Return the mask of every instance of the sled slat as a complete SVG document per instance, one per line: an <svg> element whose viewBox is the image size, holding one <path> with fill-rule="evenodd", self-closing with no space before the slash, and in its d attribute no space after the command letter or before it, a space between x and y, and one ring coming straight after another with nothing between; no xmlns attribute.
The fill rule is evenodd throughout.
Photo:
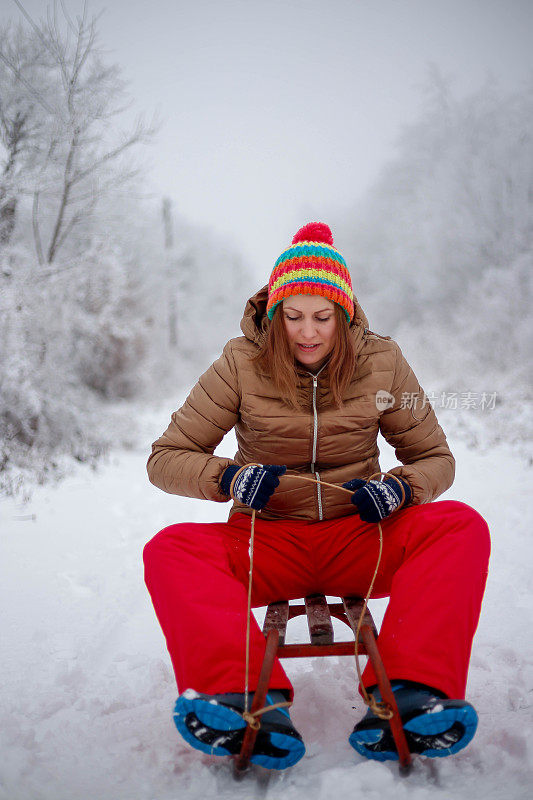
<svg viewBox="0 0 533 800"><path fill-rule="evenodd" d="M364 603L363 599L356 597L344 597L342 600L346 616L355 635L359 621L360 616L362 612ZM367 607L362 623L363 624L369 626L376 638L378 634L372 617Z"/></svg>
<svg viewBox="0 0 533 800"><path fill-rule="evenodd" d="M289 617L289 605L288 601L282 601L269 604L263 626L263 632L266 637L270 630L277 630L279 634L279 645L282 646L285 640L286 628Z"/></svg>
<svg viewBox="0 0 533 800"><path fill-rule="evenodd" d="M318 594L305 597L305 602L311 645L328 645L333 644L333 628L330 613L327 602L324 595Z"/></svg>

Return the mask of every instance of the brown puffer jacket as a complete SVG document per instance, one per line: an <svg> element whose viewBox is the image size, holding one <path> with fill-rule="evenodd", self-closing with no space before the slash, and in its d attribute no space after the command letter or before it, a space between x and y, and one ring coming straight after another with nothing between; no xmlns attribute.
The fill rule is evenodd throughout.
<svg viewBox="0 0 533 800"><path fill-rule="evenodd" d="M241 326L244 336L228 341L220 357L200 378L182 407L172 415L169 428L153 445L147 467L150 481L166 492L221 502L229 500L219 488L220 478L227 465L252 463L287 465L289 471L337 485L356 477L365 478L379 471L377 439L378 431L395 449L396 456L403 465L390 471L407 480L412 489L412 505L432 501L453 483L455 464L444 434L429 403L423 405L424 393L399 347L391 338L377 335L368 331L366 318L357 301L351 329L357 354L354 372L341 408L333 406L327 380L327 366L316 377L304 369L299 372L298 396L304 400L304 410L296 412L285 404L270 380L250 359L264 336L267 290L265 286L247 304ZM355 513L349 496L332 488L315 486L286 474L262 514L265 519L290 518L308 520L328 519ZM215 456L213 452L224 436L234 426L239 448L234 460ZM380 390L393 396L394 400L384 409L377 406L376 395ZM248 507L235 502L229 516L237 511L251 513Z"/></svg>

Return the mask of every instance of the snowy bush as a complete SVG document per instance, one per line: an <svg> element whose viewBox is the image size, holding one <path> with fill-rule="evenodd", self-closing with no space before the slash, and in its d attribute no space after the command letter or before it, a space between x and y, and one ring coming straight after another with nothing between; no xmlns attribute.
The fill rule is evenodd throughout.
<svg viewBox="0 0 533 800"><path fill-rule="evenodd" d="M92 462L123 435L131 439L131 420L127 425L107 409L103 401L129 399L140 395L154 401L190 381L191 364L205 364L230 336L239 335L238 325L244 302L241 284L246 273L232 248L207 231L187 226L182 219L178 223L180 238L177 246L167 253L162 246L160 210L146 205L135 208L128 206L128 219L109 227L104 240L95 225L93 243L87 252L52 270L37 264L20 229L17 243L3 249L0 273L1 296L0 305L0 487L13 488L22 472L33 469L42 478L54 471L57 459L66 454ZM169 336L169 299L177 315L177 341Z"/></svg>

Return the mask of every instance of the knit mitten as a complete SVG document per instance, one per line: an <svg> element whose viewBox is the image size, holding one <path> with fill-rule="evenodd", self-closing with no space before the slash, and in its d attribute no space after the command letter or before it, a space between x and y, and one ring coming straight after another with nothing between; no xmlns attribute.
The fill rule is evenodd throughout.
<svg viewBox="0 0 533 800"><path fill-rule="evenodd" d="M275 490L279 485L279 478L286 472L287 466L271 465L260 466L256 465L250 465L243 467L232 465L227 468L222 475L220 485L222 492L229 496L231 491L232 496L241 503L259 511L267 504ZM231 485L234 478L233 486Z"/></svg>
<svg viewBox="0 0 533 800"><path fill-rule="evenodd" d="M402 504L402 493L397 481L391 477L384 481L372 480L367 482L361 479L355 479L343 484L343 488L355 491L350 500L356 507L361 519L369 523L377 523L384 519L396 510L410 502L412 494L409 484L403 479L399 478L405 492L405 500Z"/></svg>

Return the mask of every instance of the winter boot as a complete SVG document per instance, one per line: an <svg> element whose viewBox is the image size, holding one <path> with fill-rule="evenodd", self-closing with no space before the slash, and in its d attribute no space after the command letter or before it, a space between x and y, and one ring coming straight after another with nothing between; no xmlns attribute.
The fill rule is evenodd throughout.
<svg viewBox="0 0 533 800"><path fill-rule="evenodd" d="M405 733L410 752L432 757L442 757L454 754L465 747L472 739L476 730L478 719L475 709L466 701L448 699L437 691L421 684L407 681L392 681L392 686ZM368 709L366 716L357 724L349 738L350 745L362 755L368 758L381 761L399 759L388 721L381 719ZM377 701L381 700L379 689L372 691Z"/></svg>
<svg viewBox="0 0 533 800"><path fill-rule="evenodd" d="M210 754L225 756L239 754L246 725L241 713L244 709L244 694L236 693L228 693L213 695L202 694L189 689L177 698L174 714L174 720L179 732L187 742L197 749ZM281 708L267 712L260 717L261 723L252 755L251 762L270 769L284 769L293 765L303 757L305 748L301 737L293 726L287 708ZM274 690L267 695L266 704L272 704L285 701L286 697L280 691ZM250 707L254 694L250 693Z"/></svg>

